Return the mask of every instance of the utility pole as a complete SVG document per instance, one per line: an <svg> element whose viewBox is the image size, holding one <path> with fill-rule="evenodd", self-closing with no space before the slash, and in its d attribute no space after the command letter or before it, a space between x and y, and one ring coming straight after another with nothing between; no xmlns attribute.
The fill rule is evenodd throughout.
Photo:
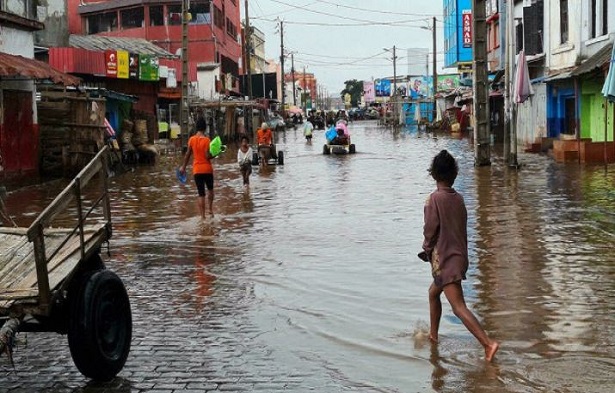
<svg viewBox="0 0 615 393"><path fill-rule="evenodd" d="M247 88L248 98L252 100L252 84L251 61L252 57L251 32L251 28L249 19L248 0L245 0L245 15L246 19L245 34L245 46L246 56L247 78Z"/></svg>
<svg viewBox="0 0 615 393"><path fill-rule="evenodd" d="M281 47L281 53L280 57L281 69L281 104L282 108L281 109L282 116L284 119L285 109L285 83L284 60L284 44L283 37L284 39L283 25L283 21L280 20L280 25Z"/></svg>
<svg viewBox="0 0 615 393"><path fill-rule="evenodd" d="M291 71L292 75L293 91L293 106L296 106L296 96L295 77L294 58L294 53L291 53Z"/></svg>
<svg viewBox="0 0 615 393"><path fill-rule="evenodd" d="M182 69L181 96L180 109L180 126L182 149L186 149L189 133L189 116L188 93L189 74L188 71L188 44L189 40L188 35L188 30L189 0L182 0L182 53L181 51Z"/></svg>
<svg viewBox="0 0 615 393"><path fill-rule="evenodd" d="M436 120L437 112L437 102L436 98L437 90L437 80L438 76L437 71L437 45L436 36L437 38L436 31L436 17L433 17L432 34L433 47L432 64L433 70L432 68L433 76L433 115L432 122Z"/></svg>
<svg viewBox="0 0 615 393"><path fill-rule="evenodd" d="M475 124L474 135L475 157L475 166L485 166L491 164L490 157L490 133L488 91L487 42L486 13L486 0L473 0L473 42L474 62L473 66L474 76L473 82L474 94L474 108Z"/></svg>
<svg viewBox="0 0 615 393"><path fill-rule="evenodd" d="M510 59L512 50L510 29L510 25L512 18L512 6L511 8L507 2L506 6L505 17L505 22L504 26L505 30L505 45L504 82L505 86L504 91L504 111L503 144L503 158L506 166L509 162L511 149L510 148L511 122L512 103L511 100L511 72L512 68Z"/></svg>
<svg viewBox="0 0 615 393"><path fill-rule="evenodd" d="M303 68L303 83L304 89L303 94L304 100L304 111L307 111L307 90L308 92L306 81L306 74L305 65Z"/></svg>
<svg viewBox="0 0 615 393"><path fill-rule="evenodd" d="M393 118L393 123L395 126L398 125L397 112L397 83L396 62L397 57L396 54L396 47L394 44L393 49L393 69L394 73L393 78L394 89L393 94L393 112L392 110Z"/></svg>

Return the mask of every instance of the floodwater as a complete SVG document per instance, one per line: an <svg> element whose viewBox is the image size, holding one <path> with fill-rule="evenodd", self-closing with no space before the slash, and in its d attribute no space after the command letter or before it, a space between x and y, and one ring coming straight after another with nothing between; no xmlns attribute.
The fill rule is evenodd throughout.
<svg viewBox="0 0 615 393"><path fill-rule="evenodd" d="M548 156L519 153L520 170L507 169L495 151L492 166L474 168L472 140L407 130L394 132L371 122L355 122L349 126L358 154L345 156L322 155L323 132L316 131L312 144L306 144L300 129L276 133L277 146L285 153L285 165L254 170L249 190L244 189L235 162L235 147L216 161L215 218L203 220L196 217L195 188L176 181L174 171L181 157L164 155L155 166L142 166L111 180L114 233L107 265L123 278L130 294L135 322L135 338L124 378L160 371L155 366L135 374L136 364L146 363L153 349L145 344L154 330L175 344L186 334L184 349L189 357L195 347L219 363L227 351L248 361L233 363L235 368L250 369L255 380L262 377L259 366L266 363L269 374L286 369L294 383L287 391L440 392L604 392L610 390L615 361L615 167L557 164ZM485 363L483 350L445 303L438 347L427 341L429 266L416 257L422 242L423 202L436 185L426 171L432 156L447 148L459 161L460 175L454 187L464 195L468 209L470 271L463 285L467 302L490 335L502 343L493 363ZM17 222L24 225L54 196L49 185L11 192L6 201ZM210 329L225 337L223 348L190 343L191 329ZM166 360L167 369L185 370L185 364Z"/></svg>

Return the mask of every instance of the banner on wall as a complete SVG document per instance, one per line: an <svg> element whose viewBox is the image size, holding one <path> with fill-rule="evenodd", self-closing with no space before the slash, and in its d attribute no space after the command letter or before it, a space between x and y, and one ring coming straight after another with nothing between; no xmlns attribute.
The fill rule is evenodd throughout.
<svg viewBox="0 0 615 393"><path fill-rule="evenodd" d="M364 81L363 84L363 98L366 103L374 102L375 101L375 97L374 82L372 81Z"/></svg>
<svg viewBox="0 0 615 393"><path fill-rule="evenodd" d="M462 15L462 40L464 48L472 48L472 10L463 10Z"/></svg>
<svg viewBox="0 0 615 393"><path fill-rule="evenodd" d="M104 52L105 60L105 72L107 77L112 78L117 78L118 68L117 52L114 50L107 50Z"/></svg>
<svg viewBox="0 0 615 393"><path fill-rule="evenodd" d="M389 97L391 94L391 81L389 80L383 79L381 80L376 80L375 83L375 93L376 97Z"/></svg>
<svg viewBox="0 0 615 393"><path fill-rule="evenodd" d="M117 78L122 79L129 79L129 52L122 50L117 50Z"/></svg>
<svg viewBox="0 0 615 393"><path fill-rule="evenodd" d="M150 55L139 55L139 80L144 81L159 81L159 62L157 57Z"/></svg>
<svg viewBox="0 0 615 393"><path fill-rule="evenodd" d="M139 77L139 55L134 53L130 53L129 56L129 78L132 79L138 79Z"/></svg>

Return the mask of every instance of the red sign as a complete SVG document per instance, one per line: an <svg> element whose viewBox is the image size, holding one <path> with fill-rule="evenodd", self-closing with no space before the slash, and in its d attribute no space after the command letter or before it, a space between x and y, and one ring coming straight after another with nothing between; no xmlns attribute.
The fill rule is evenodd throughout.
<svg viewBox="0 0 615 393"><path fill-rule="evenodd" d="M462 14L462 39L464 48L472 48L472 15L471 10L464 10Z"/></svg>
<svg viewBox="0 0 615 393"><path fill-rule="evenodd" d="M113 50L106 50L105 53L105 61L106 77L117 78L118 68L118 61L117 52Z"/></svg>

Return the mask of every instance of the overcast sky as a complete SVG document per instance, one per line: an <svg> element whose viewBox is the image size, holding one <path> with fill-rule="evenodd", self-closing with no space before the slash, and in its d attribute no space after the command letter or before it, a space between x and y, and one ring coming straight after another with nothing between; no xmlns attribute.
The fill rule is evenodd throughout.
<svg viewBox="0 0 615 393"><path fill-rule="evenodd" d="M279 19L284 23L284 45L287 52L294 52L295 71L300 73L305 65L307 73L314 73L320 85L324 85L332 96L344 89L344 81L352 79L369 80L393 75L392 54L382 48L392 49L395 45L398 58L396 62L397 75L407 75L409 64L424 70L427 62L431 73L432 34L431 29L433 16L437 17L436 28L437 33L438 71L442 70L443 57L442 0L249 0L250 23L265 33L267 58L279 59L280 49ZM290 72L290 57L285 62L285 71ZM244 0L240 0L244 19ZM427 53L421 55L421 51L430 53L427 61ZM412 50L409 57L408 49Z"/></svg>

